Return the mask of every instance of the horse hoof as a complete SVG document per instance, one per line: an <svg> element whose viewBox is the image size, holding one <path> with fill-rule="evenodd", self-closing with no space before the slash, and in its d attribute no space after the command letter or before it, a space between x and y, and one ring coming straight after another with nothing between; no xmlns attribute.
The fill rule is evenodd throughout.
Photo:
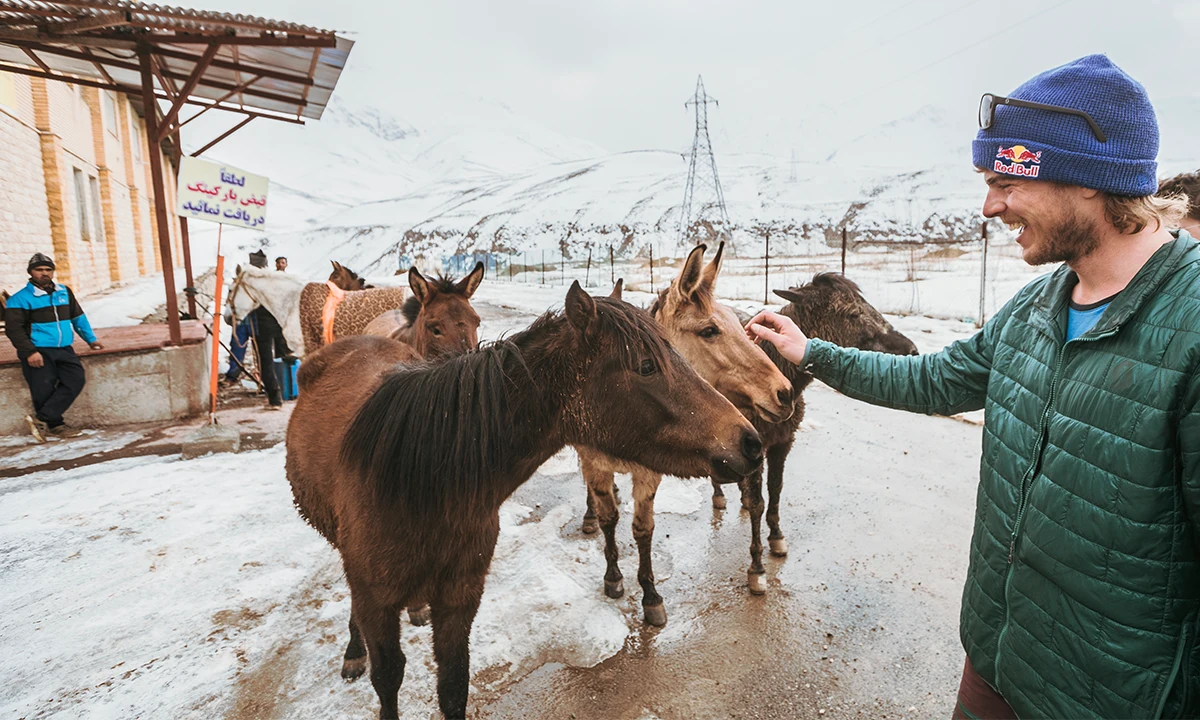
<svg viewBox="0 0 1200 720"><path fill-rule="evenodd" d="M751 571L747 575L748 581L748 586L752 595L762 595L766 593L767 589L767 585L765 577L765 573L755 573Z"/></svg>
<svg viewBox="0 0 1200 720"><path fill-rule="evenodd" d="M667 616L665 610L665 606L661 603L654 605L648 605L644 606L644 619L646 624L657 627L663 627L667 622Z"/></svg>
<svg viewBox="0 0 1200 720"><path fill-rule="evenodd" d="M784 557L788 555L788 547L786 539L782 538L776 539L769 539L769 545L771 556Z"/></svg>
<svg viewBox="0 0 1200 720"><path fill-rule="evenodd" d="M583 534L591 535L597 533L599 529L598 520L595 518L585 518L582 524L581 529Z"/></svg>
<svg viewBox="0 0 1200 720"><path fill-rule="evenodd" d="M723 494L719 496L713 496L712 501L712 505L714 509L724 510L727 506L726 498Z"/></svg>
<svg viewBox="0 0 1200 720"><path fill-rule="evenodd" d="M616 599L622 597L624 593L623 579L619 579L614 581L605 580L605 594L610 598Z"/></svg>
<svg viewBox="0 0 1200 720"><path fill-rule="evenodd" d="M431 617L431 608L427 605L419 609L408 608L408 616L410 624L414 626L424 626L430 623Z"/></svg>
<svg viewBox="0 0 1200 720"><path fill-rule="evenodd" d="M367 664L367 655L353 659L344 659L341 671L341 677L347 681L354 681L363 675L366 670Z"/></svg>

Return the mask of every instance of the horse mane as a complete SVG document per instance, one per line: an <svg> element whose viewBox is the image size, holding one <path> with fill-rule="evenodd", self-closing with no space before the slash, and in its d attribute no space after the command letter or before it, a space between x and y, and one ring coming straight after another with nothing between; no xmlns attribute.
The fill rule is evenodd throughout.
<svg viewBox="0 0 1200 720"><path fill-rule="evenodd" d="M441 293L463 295L454 280L450 277L439 274L435 277L426 279L435 291ZM411 327L416 321L423 303L414 295L408 296L401 309L407 325Z"/></svg>
<svg viewBox="0 0 1200 720"><path fill-rule="evenodd" d="M576 356L595 356L595 348L582 346L563 313L546 312L528 328L508 338L488 343L476 351L435 363L398 364L356 414L346 431L341 448L341 462L361 479L371 493L385 506L401 502L414 514L446 513L493 487L491 477L511 470L529 451L521 433L540 433L538 419L549 421L554 410L539 391L562 391L560 387L536 387L530 367L543 366L552 386L559 377L564 384L574 382L570 366ZM647 351L667 374L670 347L645 312L619 301L597 297L596 336L610 338L622 362L632 370Z"/></svg>

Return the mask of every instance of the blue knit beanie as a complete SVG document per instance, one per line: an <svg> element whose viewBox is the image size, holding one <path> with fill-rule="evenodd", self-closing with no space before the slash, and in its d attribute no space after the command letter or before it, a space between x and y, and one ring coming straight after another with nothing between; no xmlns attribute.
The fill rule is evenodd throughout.
<svg viewBox="0 0 1200 720"><path fill-rule="evenodd" d="M1160 143L1156 115L1144 87L1101 54L1093 54L1040 74L1020 86L1009 97L1088 112L1108 138L1104 143L1097 140L1083 117L1057 112L1005 105L996 106L992 127L979 130L973 145L973 164L979 168L1001 173L1080 186L1123 196L1148 196L1158 191L1156 159Z"/></svg>

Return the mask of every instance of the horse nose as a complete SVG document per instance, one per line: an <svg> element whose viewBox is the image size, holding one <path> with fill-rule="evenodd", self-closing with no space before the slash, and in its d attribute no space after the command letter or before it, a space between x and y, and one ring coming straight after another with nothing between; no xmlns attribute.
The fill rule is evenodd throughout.
<svg viewBox="0 0 1200 720"><path fill-rule="evenodd" d="M742 455L749 465L748 471L752 471L760 466L763 458L762 453L762 443L757 433L752 429L743 430L743 432L740 446Z"/></svg>
<svg viewBox="0 0 1200 720"><path fill-rule="evenodd" d="M789 386L788 388L779 390L777 393L777 398L781 406L786 407L792 403L793 395L793 389Z"/></svg>

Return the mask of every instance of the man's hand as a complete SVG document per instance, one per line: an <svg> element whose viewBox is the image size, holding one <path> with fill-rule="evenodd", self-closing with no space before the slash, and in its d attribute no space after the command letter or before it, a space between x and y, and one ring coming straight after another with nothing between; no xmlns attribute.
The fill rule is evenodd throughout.
<svg viewBox="0 0 1200 720"><path fill-rule="evenodd" d="M103 350L103 345L98 341L89 343L89 347L93 350Z"/></svg>
<svg viewBox="0 0 1200 720"><path fill-rule="evenodd" d="M763 310L746 324L746 335L753 343L764 339L774 345L783 357L794 364L801 364L807 349L808 339L790 318L774 312Z"/></svg>
<svg viewBox="0 0 1200 720"><path fill-rule="evenodd" d="M27 363L32 367L36 368L40 368L44 366L44 360L41 354L36 352L26 358Z"/></svg>

